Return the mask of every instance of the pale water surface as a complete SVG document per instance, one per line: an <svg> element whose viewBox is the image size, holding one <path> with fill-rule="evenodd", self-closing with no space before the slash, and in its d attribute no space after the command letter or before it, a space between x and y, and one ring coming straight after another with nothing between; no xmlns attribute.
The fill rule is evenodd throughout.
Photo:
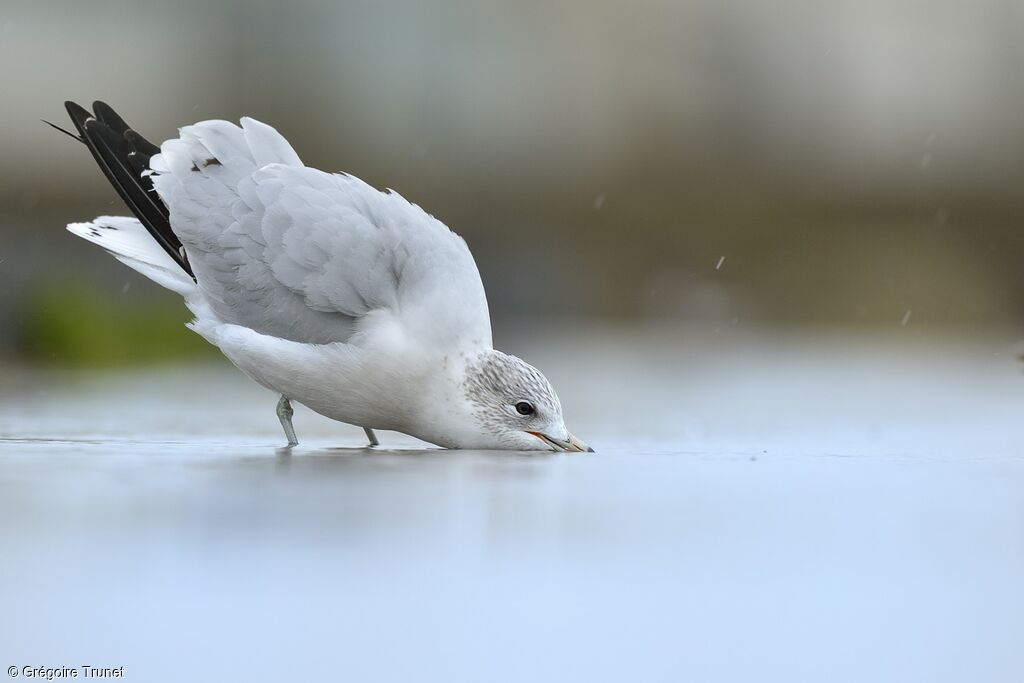
<svg viewBox="0 0 1024 683"><path fill-rule="evenodd" d="M1008 341L923 343L911 336L882 340L662 334L568 334L514 348L546 370L562 394L570 427L599 451L593 455L534 455L426 450L410 438L383 432L383 450L361 449L361 432L296 410L301 446L289 456L274 450L281 440L272 397L225 366L77 376L16 372L5 376L0 411L0 665L124 666L128 681L384 680L1024 681L1024 381Z"/></svg>

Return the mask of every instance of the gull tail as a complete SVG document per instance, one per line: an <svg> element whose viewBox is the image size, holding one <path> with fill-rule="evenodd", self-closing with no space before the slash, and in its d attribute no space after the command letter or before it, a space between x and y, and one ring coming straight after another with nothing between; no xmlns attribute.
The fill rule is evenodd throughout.
<svg viewBox="0 0 1024 683"><path fill-rule="evenodd" d="M69 224L66 228L73 234L102 247L118 260L162 286L180 294L188 300L192 299L197 290L195 282L167 252L154 240L141 222L135 218L111 216L101 216L90 222Z"/></svg>
<svg viewBox="0 0 1024 683"><path fill-rule="evenodd" d="M170 263L193 283L195 278L180 240L171 229L168 210L155 193L149 171L150 159L161 150L136 132L110 107L99 100L93 104L93 114L70 100L65 106L81 138L93 155L99 167L138 220L101 217L92 223L74 224L67 226L72 233L101 245L122 261L164 285L169 286L138 266L154 269L155 254L162 252L167 257L158 265L161 270ZM130 233L130 239L123 238Z"/></svg>

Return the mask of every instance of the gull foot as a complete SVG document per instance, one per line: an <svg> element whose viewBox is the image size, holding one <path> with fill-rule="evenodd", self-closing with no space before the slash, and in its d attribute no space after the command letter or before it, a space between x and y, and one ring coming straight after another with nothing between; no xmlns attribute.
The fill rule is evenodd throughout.
<svg viewBox="0 0 1024 683"><path fill-rule="evenodd" d="M291 406L289 399L282 395L278 403L276 411L288 441L287 445L288 449L299 444L292 424L292 419L294 412Z"/></svg>

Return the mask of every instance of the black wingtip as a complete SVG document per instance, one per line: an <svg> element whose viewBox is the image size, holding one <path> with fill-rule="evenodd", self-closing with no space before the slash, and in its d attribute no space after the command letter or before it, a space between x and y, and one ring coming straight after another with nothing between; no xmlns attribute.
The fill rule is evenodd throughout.
<svg viewBox="0 0 1024 683"><path fill-rule="evenodd" d="M150 157L159 149L134 132L112 108L100 101L93 103L94 114L72 101L65 101L65 107L75 127L100 168L114 188L154 239L182 269L195 279L180 241L169 224L169 212L153 190L152 181L145 173Z"/></svg>
<svg viewBox="0 0 1024 683"><path fill-rule="evenodd" d="M160 153L160 147L150 142L135 131L129 128L124 133L125 137L137 151L142 153L150 157Z"/></svg>
<svg viewBox="0 0 1024 683"><path fill-rule="evenodd" d="M111 128L120 135L124 135L129 129L129 125L108 105L104 102L98 100L93 102L93 110L96 118Z"/></svg>
<svg viewBox="0 0 1024 683"><path fill-rule="evenodd" d="M73 101L65 101L64 105L72 120L77 124L84 124L85 121L92 117L91 113Z"/></svg>
<svg viewBox="0 0 1024 683"><path fill-rule="evenodd" d="M84 138L73 133L51 122L41 119L41 123L42 122L48 125L58 131L66 135L83 144L86 144Z"/></svg>

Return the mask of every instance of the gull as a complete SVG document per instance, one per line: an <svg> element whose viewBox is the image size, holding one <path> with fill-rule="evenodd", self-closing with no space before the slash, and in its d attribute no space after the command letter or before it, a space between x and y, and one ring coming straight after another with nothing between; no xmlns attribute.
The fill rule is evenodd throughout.
<svg viewBox="0 0 1024 683"><path fill-rule="evenodd" d="M543 374L522 360L493 348L487 300L478 269L465 241L438 220L392 190L380 192L352 175L326 172L305 166L287 140L272 127L246 116L238 125L222 120L205 121L181 128L177 137L155 146L130 127L109 105L95 101L92 112L70 101L66 108L85 146L135 217L106 216L66 226L70 232L107 250L113 257L180 296L194 317L187 326L215 346L250 379L280 395L276 410L290 448L298 443L292 421L294 401L332 419L364 428L371 446L379 445L376 430L397 431L446 448L579 452L593 450L566 430L558 396Z"/></svg>

